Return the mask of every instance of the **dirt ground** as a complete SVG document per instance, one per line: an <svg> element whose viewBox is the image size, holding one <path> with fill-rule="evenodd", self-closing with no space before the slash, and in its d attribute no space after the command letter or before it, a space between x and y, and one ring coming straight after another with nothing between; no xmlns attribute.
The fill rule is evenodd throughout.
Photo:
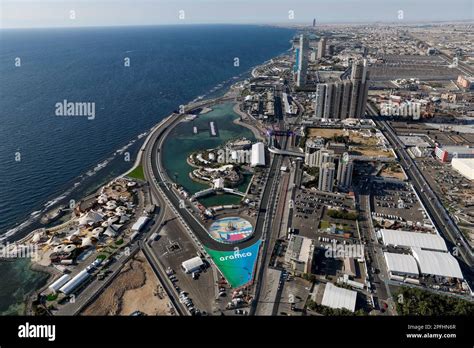
<svg viewBox="0 0 474 348"><path fill-rule="evenodd" d="M334 136L339 136L344 135L344 131L342 129L326 128L310 128L306 131L308 131L308 135L309 137L313 137L320 136L324 138L331 138Z"/></svg>
<svg viewBox="0 0 474 348"><path fill-rule="evenodd" d="M395 178L401 180L405 180L406 178L406 177L402 170L397 166L398 167L395 171L390 168L387 167L382 170L380 174L380 175L384 177Z"/></svg>
<svg viewBox="0 0 474 348"><path fill-rule="evenodd" d="M129 315L135 311L139 311L149 315L171 315L170 310L169 300L161 285L141 253L139 253L125 265L120 273L95 301L84 310L82 315Z"/></svg>
<svg viewBox="0 0 474 348"><path fill-rule="evenodd" d="M308 128L308 137L313 137L320 136L326 139L330 139L335 136L348 136L351 143L358 144L356 145L350 145L350 154L361 155L379 157L393 157L393 153L389 151L385 151L378 146L378 142L377 137L373 136L368 137L364 137L360 132L351 130L349 131L345 131L341 129L333 128Z"/></svg>

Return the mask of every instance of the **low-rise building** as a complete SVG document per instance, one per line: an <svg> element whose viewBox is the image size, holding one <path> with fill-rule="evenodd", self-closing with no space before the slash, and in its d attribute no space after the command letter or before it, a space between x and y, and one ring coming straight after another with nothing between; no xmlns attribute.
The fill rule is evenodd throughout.
<svg viewBox="0 0 474 348"><path fill-rule="evenodd" d="M289 243L285 256L285 262L290 265L291 269L296 272L303 273L311 273L312 262L314 253L314 247L313 240L308 238L296 235L291 235Z"/></svg>
<svg viewBox="0 0 474 348"><path fill-rule="evenodd" d="M457 170L459 173L465 177L470 180L474 180L474 158L461 158L457 157L459 158L453 158L451 162L453 168Z"/></svg>
<svg viewBox="0 0 474 348"><path fill-rule="evenodd" d="M438 160L442 162L450 162L454 158L474 158L474 148L467 146L437 146L435 149L435 154Z"/></svg>
<svg viewBox="0 0 474 348"><path fill-rule="evenodd" d="M331 282L326 284L321 305L329 307L335 309L346 309L353 312L355 311L356 302L357 298L357 291L350 290L335 286Z"/></svg>

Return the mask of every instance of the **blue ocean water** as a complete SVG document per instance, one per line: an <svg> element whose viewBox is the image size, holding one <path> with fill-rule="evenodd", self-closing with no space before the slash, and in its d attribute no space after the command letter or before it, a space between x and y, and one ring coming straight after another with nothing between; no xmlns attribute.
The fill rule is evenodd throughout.
<svg viewBox="0 0 474 348"><path fill-rule="evenodd" d="M30 217L32 212L44 209L45 203L62 194L81 176L169 114L180 105L215 90L215 86L225 82L230 83L233 77L248 73L249 69L287 50L294 31L289 29L259 26L218 25L212 26L164 26L148 27L0 30L0 236ZM15 268L8 262L0 266L19 270L6 274L1 280L21 290L5 293L0 282L0 313L12 313L28 291L44 282L44 276L31 273L28 262L15 262ZM55 104L62 101L95 103L95 118L55 116ZM132 164L123 162L118 168L122 170ZM124 67L124 58L129 58L130 67ZM235 57L239 58L239 67L234 66Z"/></svg>
<svg viewBox="0 0 474 348"><path fill-rule="evenodd" d="M0 30L0 233L4 233L56 194L60 194L72 180L92 167L138 134L148 129L180 105L208 92L215 86L288 49L293 30L258 26L166 26L144 27L19 30ZM85 117L63 117L55 115L55 104L64 100L75 102L94 102L96 110L95 119L89 120ZM124 67L124 58L130 58L130 67ZM237 56L240 66L233 66ZM21 66L14 66L19 57Z"/></svg>

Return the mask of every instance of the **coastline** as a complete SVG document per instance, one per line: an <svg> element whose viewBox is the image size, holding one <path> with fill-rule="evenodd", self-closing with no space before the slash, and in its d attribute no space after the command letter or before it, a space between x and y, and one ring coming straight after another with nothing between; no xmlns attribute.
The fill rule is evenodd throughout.
<svg viewBox="0 0 474 348"><path fill-rule="evenodd" d="M244 122L242 122L240 118L236 118L233 122L238 125L246 128L250 130L254 135L257 140L259 140L264 141L265 139L261 134L258 129L254 126ZM247 115L242 113L239 108L239 102L236 102L233 108L234 112L240 116L243 117L247 118L248 116Z"/></svg>
<svg viewBox="0 0 474 348"><path fill-rule="evenodd" d="M103 178L94 184L85 185L84 191L87 192L82 194L78 200L82 200L86 197L94 193L104 185L111 180L117 179L125 176L136 168L141 164L143 150L155 131L161 127L161 125L174 115L173 113L162 119L155 125L148 130L138 136L137 140L143 140L139 142L140 146L136 149L136 157L132 166L118 175L108 175L112 178ZM34 272L39 272L47 275L44 285L39 288L31 289L25 296L25 305L24 314L33 314L33 302L38 294L43 291L49 282L57 275L54 270L36 263L34 260L31 260L29 268ZM32 238L37 229L44 226L38 225L36 228L25 233L21 230L11 236L14 242L26 242ZM212 111L212 107L220 102L221 97L232 95L232 87L240 80L235 80L230 86L222 86L221 91L225 90L217 100L206 108L206 113ZM264 140L257 128L241 121L239 117L233 120L234 124L244 127L251 130L257 140ZM58 197L62 198L49 206L41 212L43 214L48 212L56 206L64 202L66 198L70 198L65 192ZM184 105L191 110L197 106L192 107L195 103L213 99L214 98L206 99L198 97ZM242 114L239 109L239 101L236 100L234 95L233 106L235 113L242 117ZM265 64L264 62L250 69L251 72L256 68ZM251 76L250 71L245 75ZM112 156L116 155L118 151L115 151ZM81 174L79 178L83 177L86 174ZM247 77L240 76L242 80ZM130 142L133 144L136 138ZM8 236L3 239L10 238Z"/></svg>

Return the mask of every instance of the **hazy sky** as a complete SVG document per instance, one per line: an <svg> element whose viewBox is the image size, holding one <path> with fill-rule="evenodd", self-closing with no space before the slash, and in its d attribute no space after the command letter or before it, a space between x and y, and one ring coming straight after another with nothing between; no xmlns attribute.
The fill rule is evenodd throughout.
<svg viewBox="0 0 474 348"><path fill-rule="evenodd" d="M346 22L369 22L378 21L391 22L398 21L398 11L403 9L404 21L474 20L474 0L94 0L0 0L0 27L6 28L17 27L48 27L93 26L172 24L219 23L253 23L268 24L272 23L289 24L310 23L314 17L321 23ZM295 18L289 18L291 10Z"/></svg>

